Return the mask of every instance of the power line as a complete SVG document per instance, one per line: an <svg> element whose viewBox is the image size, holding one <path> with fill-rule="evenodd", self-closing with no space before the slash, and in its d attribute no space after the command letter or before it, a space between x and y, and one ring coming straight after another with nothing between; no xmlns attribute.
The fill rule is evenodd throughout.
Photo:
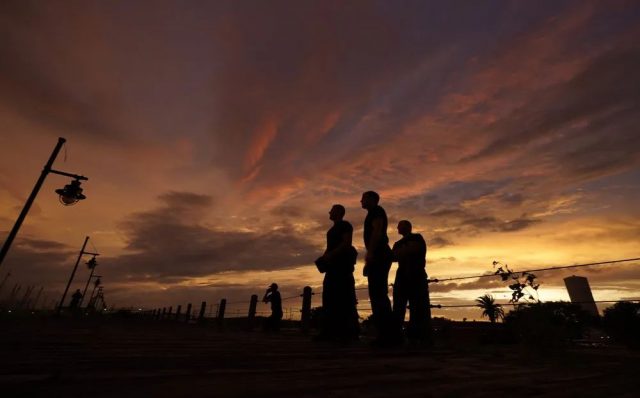
<svg viewBox="0 0 640 398"><path fill-rule="evenodd" d="M571 265L534 269L522 271L511 271L514 273L527 273L551 270L564 269L583 267L591 266L604 265L626 262L636 261L640 260L640 258L632 258L628 259L624 259L590 263ZM435 283L448 281L461 280L483 278L500 276L500 274L495 273L493 274L487 274L467 276L456 277L440 278L429 279L428 282L431 283Z"/></svg>
<svg viewBox="0 0 640 398"><path fill-rule="evenodd" d="M640 299L632 299L628 300L604 300L592 301L570 302L565 303L572 304L579 304L602 303L608 303L631 302L640 302ZM438 308L436 309L445 308L478 308L482 306L478 304L447 305L431 304L431 308ZM523 306L535 304L540 304L538 303L532 303L529 302L525 303L501 303L497 305L503 306L507 305L514 306ZM559 301L548 301L544 303L556 303Z"/></svg>
<svg viewBox="0 0 640 398"><path fill-rule="evenodd" d="M554 270L593 266L614 264L619 263L636 261L640 260L640 256L639 258L634 258L596 262L580 264L561 266L533 269L521 271L510 271L515 274L520 273L527 273ZM491 274L486 274L454 277L428 279L428 283L434 283L450 281L473 279L493 277L499 277L502 275L498 273ZM454 308L475 307L478 305L432 305L432 308ZM236 301L232 302L226 302L226 305L242 305L250 304L250 301ZM285 297L280 300L284 301L302 297L301 293L296 295ZM596 303L600 303L628 301L639 301L637 300L619 300L617 301L596 301ZM363 286L355 288L356 291L367 290L369 286ZM500 305L525 305L518 303L506 303ZM311 295L322 294L322 291L317 291L312 293ZM393 284L389 284L389 286L393 286Z"/></svg>

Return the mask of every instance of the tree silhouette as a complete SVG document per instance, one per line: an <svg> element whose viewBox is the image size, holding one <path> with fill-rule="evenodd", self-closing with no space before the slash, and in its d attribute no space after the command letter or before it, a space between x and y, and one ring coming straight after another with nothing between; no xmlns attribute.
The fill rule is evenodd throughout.
<svg viewBox="0 0 640 398"><path fill-rule="evenodd" d="M528 298L525 294L527 288L532 290L538 296L537 292L540 285L540 283L536 283L536 276L529 272L515 272L511 270L507 264L504 264L504 269L501 265L495 272L494 275L499 275L503 281L508 281L510 278L514 283L510 284L509 287L512 291L512 297L510 301L512 303L516 303L523 297L528 301L539 301L539 299L535 297L530 293L528 293ZM494 268L502 263L493 260L493 266Z"/></svg>
<svg viewBox="0 0 640 398"><path fill-rule="evenodd" d="M496 303L492 295L486 294L482 296L476 298L477 306L483 309L482 316L484 317L488 317L491 323L495 323L499 319L504 319L504 311L501 305Z"/></svg>

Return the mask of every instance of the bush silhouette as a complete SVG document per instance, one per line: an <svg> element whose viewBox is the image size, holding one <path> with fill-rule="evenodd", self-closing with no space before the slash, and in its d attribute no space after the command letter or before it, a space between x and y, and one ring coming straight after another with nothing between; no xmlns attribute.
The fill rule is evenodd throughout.
<svg viewBox="0 0 640 398"><path fill-rule="evenodd" d="M620 302L604 310L603 325L608 334L619 342L627 344L636 347L640 347L640 304L628 302Z"/></svg>
<svg viewBox="0 0 640 398"><path fill-rule="evenodd" d="M545 303L526 304L517 307L505 316L504 321L510 331L515 335L516 339L528 344L532 344L540 348L560 346L566 344L569 340L581 338L587 326L593 323L592 317L578 305L564 302L549 302Z"/></svg>

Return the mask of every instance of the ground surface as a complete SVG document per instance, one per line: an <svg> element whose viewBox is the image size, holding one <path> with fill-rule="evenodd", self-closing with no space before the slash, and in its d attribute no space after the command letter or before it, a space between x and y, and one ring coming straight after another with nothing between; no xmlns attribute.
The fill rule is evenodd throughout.
<svg viewBox="0 0 640 398"><path fill-rule="evenodd" d="M389 397L546 396L637 397L640 389L640 353L621 348L577 349L542 352L513 345L509 346L439 344L429 351L406 348L390 350L373 350L363 343L340 347L312 342L294 329L277 335L267 335L257 332L221 332L195 325L130 321L79 321L50 319L34 321L0 321L0 396L5 397L228 397Z"/></svg>

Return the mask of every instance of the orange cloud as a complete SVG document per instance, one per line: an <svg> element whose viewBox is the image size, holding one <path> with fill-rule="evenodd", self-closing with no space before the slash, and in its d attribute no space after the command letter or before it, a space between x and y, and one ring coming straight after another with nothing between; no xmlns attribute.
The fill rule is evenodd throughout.
<svg viewBox="0 0 640 398"><path fill-rule="evenodd" d="M245 159L244 164L245 170L253 171L252 169L260 162L269 146L276 136L278 131L277 120L272 117L268 117L254 132L245 155Z"/></svg>

